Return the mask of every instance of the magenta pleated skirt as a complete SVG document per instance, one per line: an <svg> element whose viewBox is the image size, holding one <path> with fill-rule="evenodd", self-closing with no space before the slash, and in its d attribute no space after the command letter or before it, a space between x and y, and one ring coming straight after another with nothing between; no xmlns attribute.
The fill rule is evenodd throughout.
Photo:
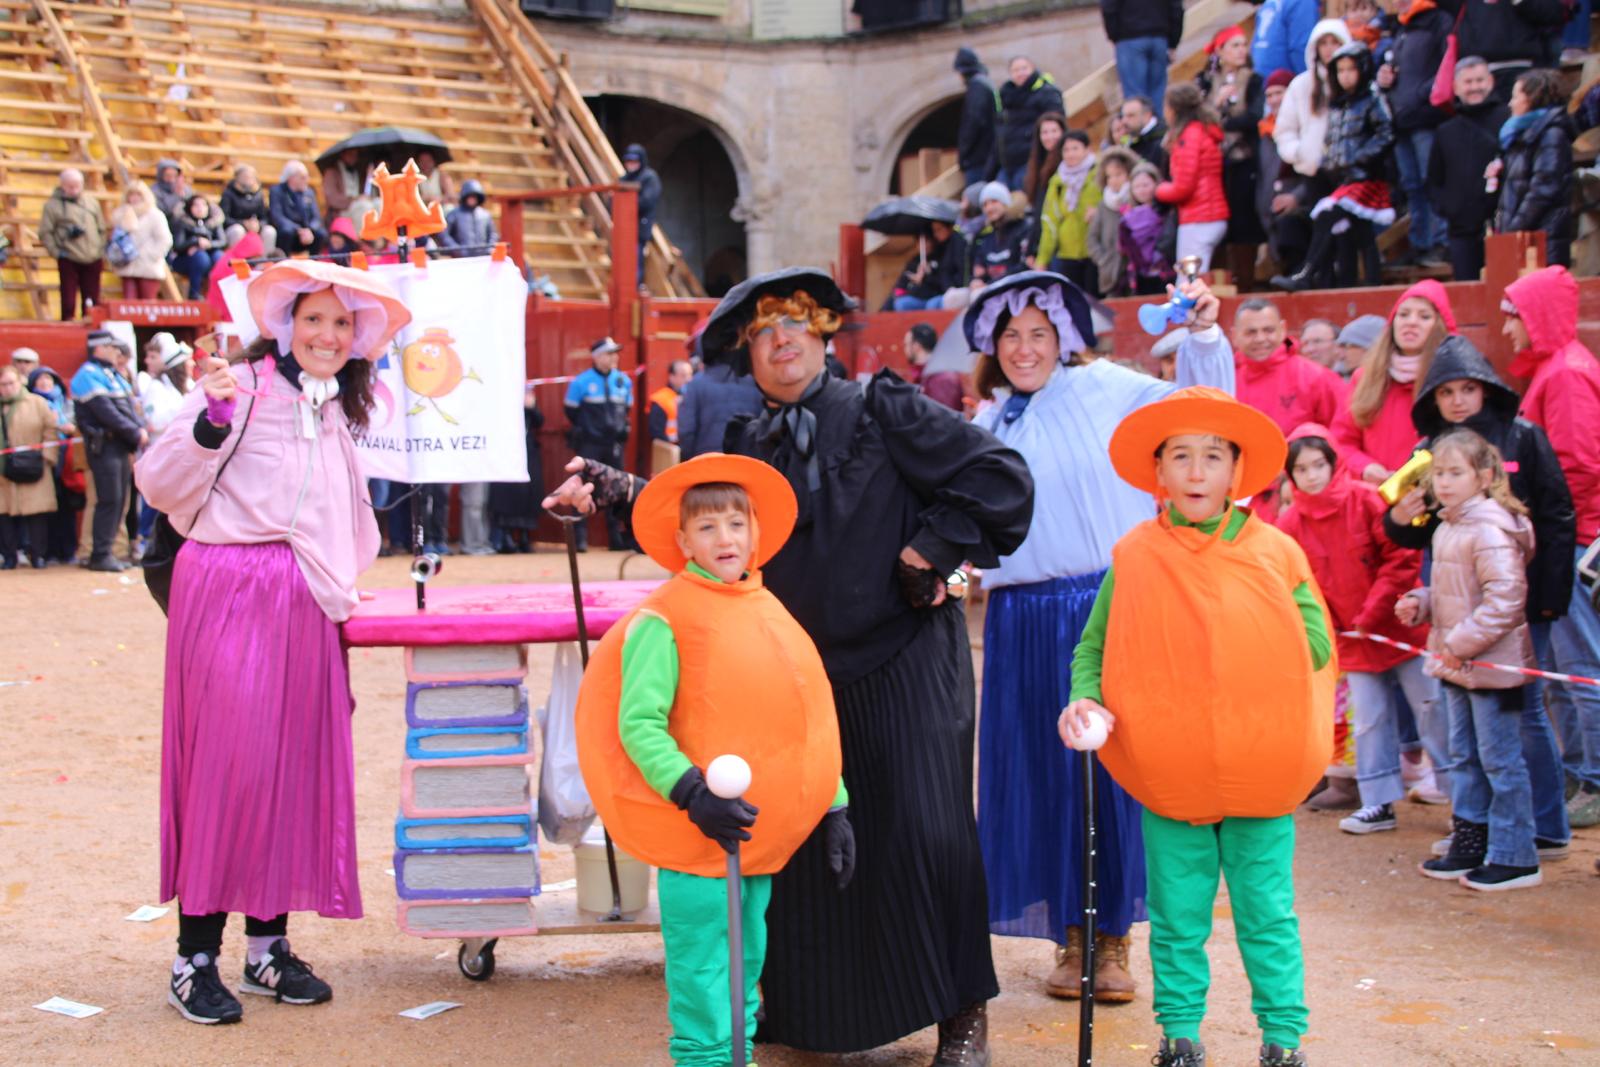
<svg viewBox="0 0 1600 1067"><path fill-rule="evenodd" d="M165 673L161 790L161 901L177 898L184 913L238 912L267 919L289 911L314 911L326 917L359 918L362 914L356 862L352 726L353 698L339 629L315 602L288 543L213 545L190 541L178 553L172 582Z"/></svg>

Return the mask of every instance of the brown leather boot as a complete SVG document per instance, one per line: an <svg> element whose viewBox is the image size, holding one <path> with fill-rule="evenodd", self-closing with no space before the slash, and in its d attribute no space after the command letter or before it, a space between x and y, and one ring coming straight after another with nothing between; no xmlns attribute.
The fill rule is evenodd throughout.
<svg viewBox="0 0 1600 1067"><path fill-rule="evenodd" d="M938 1023L939 1044L931 1067L990 1067L991 1059L987 1035L986 1002L979 1002L964 1009L957 1014Z"/></svg>
<svg viewBox="0 0 1600 1067"><path fill-rule="evenodd" d="M1136 984L1128 968L1130 938L1097 934L1095 941L1095 984L1094 993L1096 1001L1108 1003L1127 1003L1134 999Z"/></svg>
<svg viewBox="0 0 1600 1067"><path fill-rule="evenodd" d="M1080 999L1082 982L1082 927L1070 926L1066 929L1067 941L1066 946L1058 946L1055 950L1056 968L1046 980L1046 991L1048 995L1061 999Z"/></svg>

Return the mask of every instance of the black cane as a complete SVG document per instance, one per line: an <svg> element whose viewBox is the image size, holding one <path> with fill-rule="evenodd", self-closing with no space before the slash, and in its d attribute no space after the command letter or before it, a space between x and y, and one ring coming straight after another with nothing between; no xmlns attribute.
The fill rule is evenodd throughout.
<svg viewBox="0 0 1600 1067"><path fill-rule="evenodd" d="M422 509L423 503L422 494L417 486L413 486L413 492L410 504L410 513L414 561L422 561L425 555L424 546L425 540ZM429 574L419 574L418 562L414 562L413 569L416 591L416 605L419 612L425 611L425 583Z"/></svg>
<svg viewBox="0 0 1600 1067"><path fill-rule="evenodd" d="M581 664L586 672L589 661L589 644L581 590L574 526L587 519L581 512L570 515L560 514L550 509L545 510L563 525L575 613ZM603 830L613 903L612 911L601 920L607 922L623 922L619 877L614 844L608 832Z"/></svg>
<svg viewBox="0 0 1600 1067"><path fill-rule="evenodd" d="M1093 1052L1095 949L1097 922L1097 883L1096 866L1097 850L1095 821L1095 775L1096 759L1092 749L1081 752L1085 830L1082 850L1083 882L1082 960L1078 1063L1080 1067L1092 1067Z"/></svg>

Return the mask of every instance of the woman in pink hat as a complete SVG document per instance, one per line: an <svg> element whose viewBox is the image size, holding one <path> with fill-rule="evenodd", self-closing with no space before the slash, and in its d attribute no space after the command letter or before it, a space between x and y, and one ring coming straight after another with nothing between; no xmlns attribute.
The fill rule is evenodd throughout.
<svg viewBox="0 0 1600 1067"><path fill-rule="evenodd" d="M317 1004L332 997L330 986L289 950L287 912L311 909L326 917L357 918L362 914L356 869L351 720L353 701L338 626L357 605L356 578L375 558L380 541L351 436L367 424L374 381L372 363L412 316L383 282L362 271L299 259L272 266L248 285L249 306L261 335L233 365L207 358L200 385L135 469L139 490L189 538L177 554L171 580L163 726L160 899L180 901L178 955L170 975L169 1002L188 1020L199 1023L237 1022L242 1008L218 975L216 960L228 912L244 912L248 948L240 990L293 1004Z"/></svg>

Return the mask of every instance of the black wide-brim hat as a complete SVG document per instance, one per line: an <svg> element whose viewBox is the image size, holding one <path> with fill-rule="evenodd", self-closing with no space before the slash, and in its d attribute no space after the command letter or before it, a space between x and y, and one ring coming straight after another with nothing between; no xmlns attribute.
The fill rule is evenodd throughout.
<svg viewBox="0 0 1600 1067"><path fill-rule="evenodd" d="M731 288L710 316L700 339L700 353L706 365L721 362L732 363L739 373L748 373L748 353L739 335L753 317L757 301L764 295L789 296L800 290L810 294L820 306L843 314L855 309L858 304L841 290L829 274L817 268L795 267L762 274L748 279Z"/></svg>
<svg viewBox="0 0 1600 1067"><path fill-rule="evenodd" d="M995 355L995 343L992 335L996 309L1007 306L1007 294L1035 288L1047 293L1058 292L1060 303L1088 349L1093 349L1098 342L1089 298L1078 286L1061 274L1049 271L1032 270L1009 275L989 285L975 294L962 319L963 330L972 351ZM988 328L980 330L979 325L987 320Z"/></svg>

